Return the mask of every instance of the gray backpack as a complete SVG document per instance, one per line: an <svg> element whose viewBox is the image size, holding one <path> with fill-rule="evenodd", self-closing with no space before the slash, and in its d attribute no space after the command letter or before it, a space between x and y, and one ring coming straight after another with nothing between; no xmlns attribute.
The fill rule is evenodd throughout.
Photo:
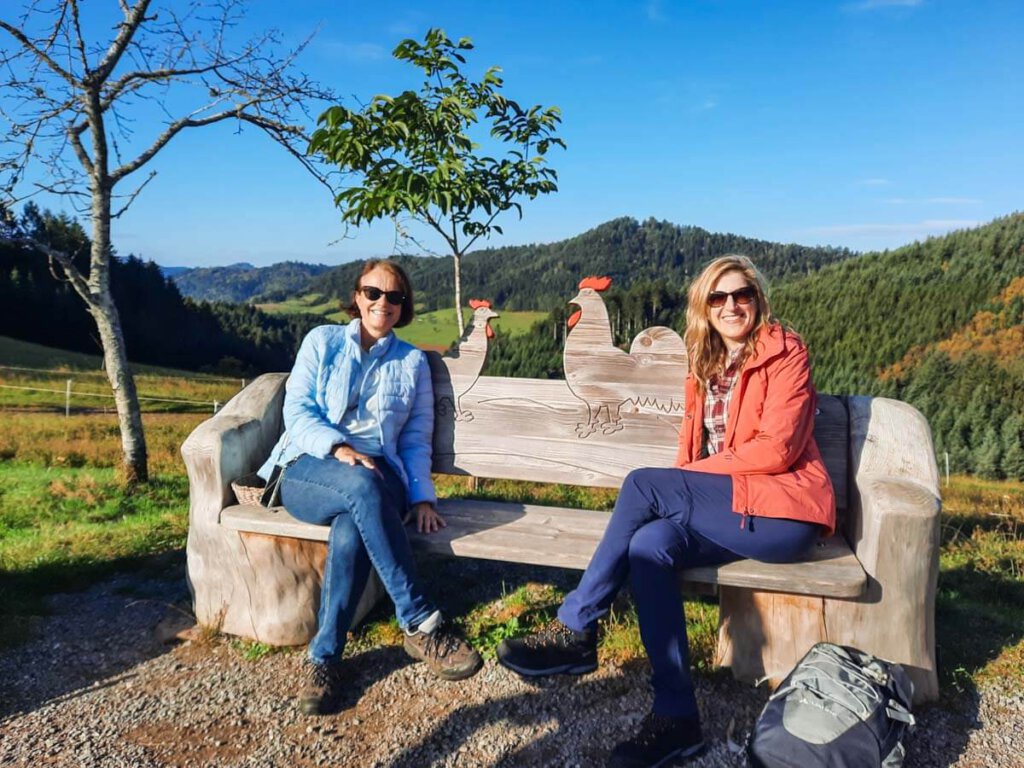
<svg viewBox="0 0 1024 768"><path fill-rule="evenodd" d="M913 685L903 668L853 648L820 642L810 650L773 693L760 715L748 744L748 754L754 768L899 768L906 754L902 738L915 721L910 711Z"/></svg>

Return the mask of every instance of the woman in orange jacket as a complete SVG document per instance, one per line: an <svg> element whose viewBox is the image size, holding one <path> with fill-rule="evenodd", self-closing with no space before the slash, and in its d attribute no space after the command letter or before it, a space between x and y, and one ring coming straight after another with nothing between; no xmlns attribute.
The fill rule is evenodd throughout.
<svg viewBox="0 0 1024 768"><path fill-rule="evenodd" d="M597 668L597 620L606 614L617 592L629 578L638 613L641 635L652 666L653 707L636 736L618 745L610 755L611 766L654 766L701 753L704 746L689 665L688 643L677 571L683 568L725 563L746 557L773 563L801 560L819 537L835 530L835 494L812 434L816 401L806 347L797 335L781 326L772 316L763 278L747 257L731 255L715 259L689 287L685 339L691 368L685 383L685 414L680 434L676 468L635 469L625 479L606 532L576 590L567 595L554 625L533 636L503 642L498 649L499 662L523 675L582 674Z"/></svg>

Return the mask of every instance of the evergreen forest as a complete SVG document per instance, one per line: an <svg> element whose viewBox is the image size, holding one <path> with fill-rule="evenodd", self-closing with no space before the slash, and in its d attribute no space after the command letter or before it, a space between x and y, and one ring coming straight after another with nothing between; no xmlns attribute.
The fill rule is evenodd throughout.
<svg viewBox="0 0 1024 768"><path fill-rule="evenodd" d="M183 297L173 282L163 276L158 265L132 256L112 259L112 288L131 361L246 377L262 371L289 369L303 334L324 320L311 315L269 316L246 304L198 302ZM0 306L4 307L1 334L53 347L92 354L102 354L94 322L69 283L55 278L60 269L52 270L46 257L31 245L32 239L76 255L75 262L85 275L88 271L89 240L81 225L64 214L57 215L28 204L19 219L11 220L0 230Z"/></svg>

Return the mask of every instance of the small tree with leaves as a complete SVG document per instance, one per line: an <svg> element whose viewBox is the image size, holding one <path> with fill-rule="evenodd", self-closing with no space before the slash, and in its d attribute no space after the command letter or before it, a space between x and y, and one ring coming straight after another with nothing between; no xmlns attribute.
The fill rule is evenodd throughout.
<svg viewBox="0 0 1024 768"><path fill-rule="evenodd" d="M407 38L394 49L393 56L422 70L425 78L418 92L406 91L396 96L377 95L359 112L335 105L321 116L309 152L358 175L362 183L343 189L335 198L344 222L355 226L386 217L393 220L401 233L407 236L402 220L408 217L439 233L454 261L455 305L460 336L464 331L461 307L461 259L478 240L503 231L495 222L499 214L512 208L522 217L521 200L557 191L557 172L547 165L546 155L553 146L566 147L555 131L562 118L558 107L523 107L501 94L503 84L498 66L489 68L478 82L468 78L459 67L466 63L462 52L474 48L469 37L452 42L441 29L430 29L422 43ZM470 136L477 126L489 129L491 143L505 154L496 158Z"/></svg>
<svg viewBox="0 0 1024 768"><path fill-rule="evenodd" d="M6 8L0 26L0 100L0 179L4 209L40 192L61 196L91 222L87 271L79 268L78 255L37 239L29 245L47 254L54 271L68 281L86 305L97 326L107 375L113 390L122 438L124 479L129 483L148 479L147 454L139 404L120 321L111 293L111 220L123 214L155 173L153 160L178 135L226 121L261 129L323 180L306 156L305 105L334 96L293 69L294 59L304 46L279 52L280 36L273 29L235 45L233 30L245 14L244 0L132 0L96 5L77 0L29 0L17 18Z"/></svg>

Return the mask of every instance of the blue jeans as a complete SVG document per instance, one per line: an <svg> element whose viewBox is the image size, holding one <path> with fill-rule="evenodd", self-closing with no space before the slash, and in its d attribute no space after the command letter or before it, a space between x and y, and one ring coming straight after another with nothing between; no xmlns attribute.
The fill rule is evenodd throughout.
<svg viewBox="0 0 1024 768"><path fill-rule="evenodd" d="M576 590L568 594L557 615L562 623L577 631L592 627L608 610L617 592L629 577L643 642L652 667L655 713L679 717L697 717L698 709L689 667L689 653L683 605L677 571L683 568L727 563L746 557L768 562L789 562L801 559L819 537L820 529L815 523L764 517L744 517L732 511L732 477L677 469L642 469L631 472L625 479L608 526Z"/></svg>
<svg viewBox="0 0 1024 768"><path fill-rule="evenodd" d="M332 457L324 459L303 455L287 467L281 482L281 501L291 515L304 522L330 526L327 555L321 591L317 633L309 645L309 656L314 662L331 663L340 661L356 607L366 585L372 563L394 605L399 624L404 629L414 629L436 610L423 592L416 576L413 555L402 520L407 508L406 493L400 477L383 457L374 458L379 473L359 465L351 466Z"/></svg>

